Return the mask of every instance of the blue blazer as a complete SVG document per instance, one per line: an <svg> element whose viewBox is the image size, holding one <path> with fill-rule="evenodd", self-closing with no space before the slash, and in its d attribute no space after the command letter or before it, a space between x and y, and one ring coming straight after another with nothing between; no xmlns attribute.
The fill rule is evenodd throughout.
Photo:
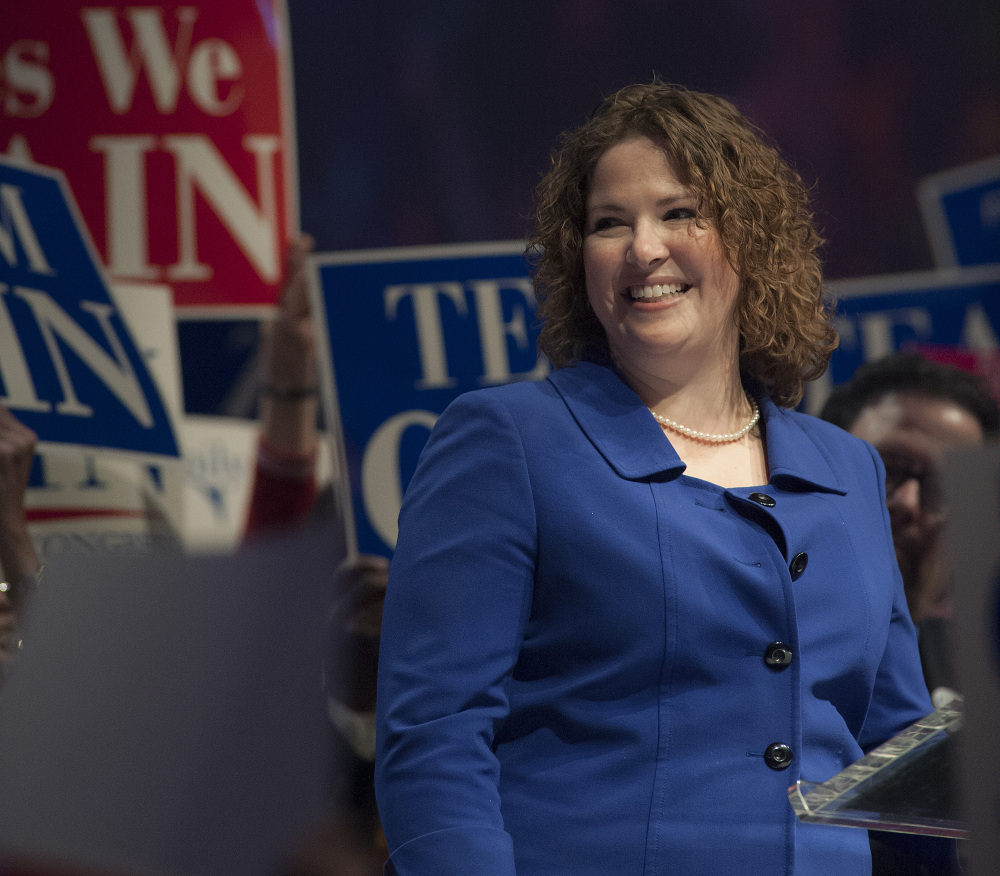
<svg viewBox="0 0 1000 876"><path fill-rule="evenodd" d="M727 489L692 477L637 395L609 369L585 362L553 373L547 380L476 391L458 398L438 420L405 496L383 618L378 694L376 791L392 861L400 876L586 876L676 874L868 874L871 868L865 831L797 823L786 790L800 777L822 782L931 709L891 541L881 462L873 448L826 423L759 398L771 480L760 487Z"/></svg>

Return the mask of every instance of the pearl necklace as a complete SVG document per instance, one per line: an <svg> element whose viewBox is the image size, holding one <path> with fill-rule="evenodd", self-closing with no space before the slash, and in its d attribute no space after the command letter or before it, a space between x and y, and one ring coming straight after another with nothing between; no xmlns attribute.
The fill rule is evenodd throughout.
<svg viewBox="0 0 1000 876"><path fill-rule="evenodd" d="M733 433L721 434L706 433L694 430L667 418L649 409L653 417L664 427L698 441L717 444L730 443L740 440L756 425L760 417L760 411L754 399L748 397L753 410L750 420L738 431Z"/></svg>

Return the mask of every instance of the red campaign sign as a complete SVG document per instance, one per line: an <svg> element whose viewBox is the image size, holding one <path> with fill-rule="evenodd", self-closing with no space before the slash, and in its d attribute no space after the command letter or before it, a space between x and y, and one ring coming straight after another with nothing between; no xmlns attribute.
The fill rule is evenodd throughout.
<svg viewBox="0 0 1000 876"><path fill-rule="evenodd" d="M210 0L142 6L114 0L91 6L78 0L48 0L44 3L12 3L4 12L0 51L0 152L64 171L107 269L110 281L164 283L173 287L175 304L193 315L221 305L227 310L273 304L276 297L284 243L298 225L287 18L284 0Z"/></svg>

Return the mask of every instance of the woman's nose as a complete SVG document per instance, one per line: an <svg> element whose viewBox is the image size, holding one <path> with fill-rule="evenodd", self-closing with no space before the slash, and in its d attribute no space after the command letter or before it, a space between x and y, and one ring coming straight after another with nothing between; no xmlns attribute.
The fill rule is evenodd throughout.
<svg viewBox="0 0 1000 876"><path fill-rule="evenodd" d="M628 259L638 266L644 268L668 258L670 254L666 239L662 230L653 227L652 223L644 222L638 222L635 227L629 249Z"/></svg>

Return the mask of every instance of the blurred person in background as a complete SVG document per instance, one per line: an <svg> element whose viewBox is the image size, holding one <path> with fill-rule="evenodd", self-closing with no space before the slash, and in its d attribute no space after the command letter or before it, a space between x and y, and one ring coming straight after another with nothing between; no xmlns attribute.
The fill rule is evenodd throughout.
<svg viewBox="0 0 1000 876"><path fill-rule="evenodd" d="M949 631L951 583L944 556L943 530L947 515L940 468L943 456L949 449L975 446L996 439L1000 428L1000 411L983 378L950 365L930 361L917 353L903 352L861 365L850 380L834 388L819 415L874 445L886 468L886 499L892 526L893 539L911 616L916 626L925 680L936 708L948 703L958 688L951 655L954 647Z"/></svg>

